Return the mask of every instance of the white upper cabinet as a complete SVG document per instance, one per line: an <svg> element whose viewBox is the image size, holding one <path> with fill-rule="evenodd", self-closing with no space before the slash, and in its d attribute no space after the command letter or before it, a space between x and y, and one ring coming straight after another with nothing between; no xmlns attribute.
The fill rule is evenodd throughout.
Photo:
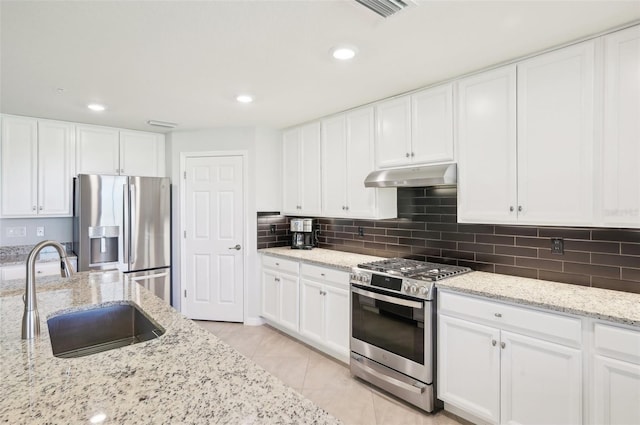
<svg viewBox="0 0 640 425"><path fill-rule="evenodd" d="M120 174L134 176L154 176L161 177L165 176L165 143L163 134L134 131L129 130L125 131L121 130L119 135L120 139Z"/></svg>
<svg viewBox="0 0 640 425"><path fill-rule="evenodd" d="M604 115L603 140L599 156L602 169L601 198L598 209L601 225L619 227L640 227L640 71L640 25L625 30L613 33L604 37Z"/></svg>
<svg viewBox="0 0 640 425"><path fill-rule="evenodd" d="M321 125L322 139L322 162L323 166L322 181L322 214L325 216L342 216L347 215L346 207L348 203L347 170L349 162L347 156L346 117L344 113L335 117L323 120ZM362 161L369 162L366 158ZM362 184L364 189L364 178Z"/></svg>
<svg viewBox="0 0 640 425"><path fill-rule="evenodd" d="M6 116L2 116L2 143L1 147L2 161L2 216L29 216L37 214L37 120L29 118Z"/></svg>
<svg viewBox="0 0 640 425"><path fill-rule="evenodd" d="M119 133L118 129L105 127L83 125L79 125L76 129L77 174L119 174L120 169L119 164Z"/></svg>
<svg viewBox="0 0 640 425"><path fill-rule="evenodd" d="M594 187L593 158L595 123L594 116L595 42L589 41L541 55L514 65L483 73L458 81L458 143L459 185L458 190L459 222L510 223L545 225L587 225L593 223L593 195Z"/></svg>
<svg viewBox="0 0 640 425"><path fill-rule="evenodd" d="M128 130L121 130L114 128L85 125L79 125L76 130L77 134L77 174L107 174L163 177L165 173L165 147L164 134L151 133Z"/></svg>
<svg viewBox="0 0 640 425"><path fill-rule="evenodd" d="M396 189L365 188L364 183L365 178L374 168L374 108L367 107L333 117L322 121L322 162L323 166L322 193L323 216L359 218L389 218L397 216Z"/></svg>
<svg viewBox="0 0 640 425"><path fill-rule="evenodd" d="M457 90L458 120L458 218L459 222L479 222L483 223L498 222L510 223L516 220L517 215L514 210L517 204L516 167L516 66L508 66L459 80Z"/></svg>
<svg viewBox="0 0 640 425"><path fill-rule="evenodd" d="M385 168L410 164L411 162L411 103L409 95L383 102L376 106L376 146L377 164L378 168Z"/></svg>
<svg viewBox="0 0 640 425"><path fill-rule="evenodd" d="M453 84L446 84L441 86L434 87L411 95L412 129L412 159L414 163L430 163L452 161L454 157L453 128Z"/></svg>
<svg viewBox="0 0 640 425"><path fill-rule="evenodd" d="M38 120L38 205L38 215L59 216L72 216L72 184L75 167L75 142L74 124L45 120Z"/></svg>
<svg viewBox="0 0 640 425"><path fill-rule="evenodd" d="M453 144L453 104L452 83L431 88L409 95L383 102L376 106L376 133L377 168L382 168L450 161L454 159Z"/></svg>
<svg viewBox="0 0 640 425"><path fill-rule="evenodd" d="M2 122L2 217L71 216L71 192L75 151L74 144L74 128L72 124L61 122L4 115Z"/></svg>
<svg viewBox="0 0 640 425"><path fill-rule="evenodd" d="M313 123L307 125L291 129L285 132L283 136L283 213L295 215L321 215L321 206L320 123Z"/></svg>
<svg viewBox="0 0 640 425"><path fill-rule="evenodd" d="M517 135L518 157L518 219L519 223L542 224L585 225L593 223L593 195L594 100L595 42L589 41L534 57L517 65L518 75Z"/></svg>

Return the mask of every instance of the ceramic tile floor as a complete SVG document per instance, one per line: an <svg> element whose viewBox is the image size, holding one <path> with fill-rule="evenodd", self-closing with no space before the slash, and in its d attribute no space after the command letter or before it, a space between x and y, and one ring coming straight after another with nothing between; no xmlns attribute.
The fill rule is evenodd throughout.
<svg viewBox="0 0 640 425"><path fill-rule="evenodd" d="M448 425L467 424L469 423L442 411L434 415L426 414L379 390L361 381L352 378L346 365L328 357L267 325L259 326L246 326L235 323L196 321L200 326L211 332L293 388L339 419L346 425Z"/></svg>

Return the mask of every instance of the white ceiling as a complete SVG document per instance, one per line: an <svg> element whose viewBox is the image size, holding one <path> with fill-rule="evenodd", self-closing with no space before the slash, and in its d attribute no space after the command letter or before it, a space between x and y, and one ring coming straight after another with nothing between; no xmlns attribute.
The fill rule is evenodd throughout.
<svg viewBox="0 0 640 425"><path fill-rule="evenodd" d="M233 126L263 126L283 128L434 83L640 19L640 1L425 1L386 20L351 0L159 1L0 1L0 112L153 131L163 130L146 124L147 119L179 122L178 130ZM341 43L357 45L360 54L350 63L336 63L329 55L329 48ZM248 105L236 103L235 95L246 92L255 95L256 101ZM89 102L105 103L109 109L99 114L85 108Z"/></svg>

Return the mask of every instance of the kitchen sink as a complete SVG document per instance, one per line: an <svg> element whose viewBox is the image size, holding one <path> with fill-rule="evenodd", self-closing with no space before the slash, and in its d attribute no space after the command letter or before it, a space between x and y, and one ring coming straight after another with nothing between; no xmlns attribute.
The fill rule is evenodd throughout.
<svg viewBox="0 0 640 425"><path fill-rule="evenodd" d="M157 338L164 334L165 330L133 303L119 303L66 313L49 318L47 322L54 356L64 358L72 358L85 356L146 341Z"/></svg>

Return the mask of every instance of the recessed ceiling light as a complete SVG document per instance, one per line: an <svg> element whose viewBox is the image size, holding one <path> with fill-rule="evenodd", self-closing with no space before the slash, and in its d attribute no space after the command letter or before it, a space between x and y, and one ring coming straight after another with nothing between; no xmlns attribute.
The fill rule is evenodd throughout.
<svg viewBox="0 0 640 425"><path fill-rule="evenodd" d="M107 108L103 105L99 104L90 104L86 106L90 109L90 110L98 112L104 111Z"/></svg>
<svg viewBox="0 0 640 425"><path fill-rule="evenodd" d="M243 103L250 103L254 100L252 96L248 95L238 95L236 98L237 101Z"/></svg>
<svg viewBox="0 0 640 425"><path fill-rule="evenodd" d="M341 46L331 49L331 53L334 58L340 60L349 60L353 58L356 54L356 48L349 46Z"/></svg>

